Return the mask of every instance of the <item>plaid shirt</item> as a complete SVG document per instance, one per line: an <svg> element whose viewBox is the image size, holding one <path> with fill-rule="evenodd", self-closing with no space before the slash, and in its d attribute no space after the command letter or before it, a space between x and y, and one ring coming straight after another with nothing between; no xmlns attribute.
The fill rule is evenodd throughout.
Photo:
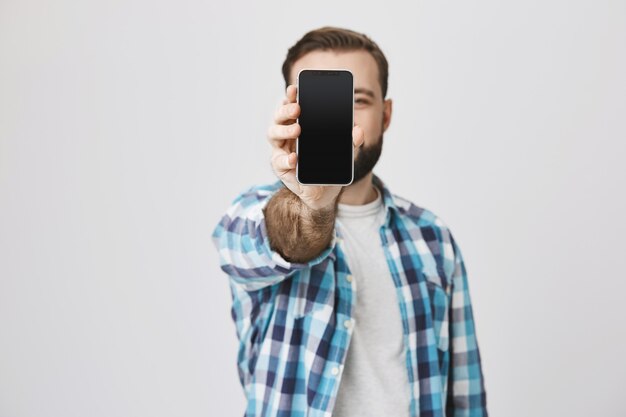
<svg viewBox="0 0 626 417"><path fill-rule="evenodd" d="M354 298L351 275L346 260L341 229L337 224L330 246L314 259L305 263L289 262L270 247L262 209L275 191L284 186L280 180L272 184L253 186L237 196L213 232L212 237L219 252L221 268L228 276L232 297L231 315L235 323L239 344L237 364L239 377L247 399L246 417L331 417L353 326L357 324L352 317ZM373 181L383 192L386 219L379 231L387 262L395 284L402 320L411 402L407 417L487 416L485 387L472 312L466 271L460 250L448 227L430 211L391 193L379 177L373 175Z"/></svg>

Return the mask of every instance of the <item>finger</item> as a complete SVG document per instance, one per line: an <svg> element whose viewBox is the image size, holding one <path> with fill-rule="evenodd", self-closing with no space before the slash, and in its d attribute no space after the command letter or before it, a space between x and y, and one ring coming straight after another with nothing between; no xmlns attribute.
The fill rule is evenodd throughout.
<svg viewBox="0 0 626 417"><path fill-rule="evenodd" d="M300 113L300 107L298 103L290 103L283 105L276 109L274 117L274 122L277 124L286 124L291 123L299 117Z"/></svg>
<svg viewBox="0 0 626 417"><path fill-rule="evenodd" d="M286 152L278 151L273 154L272 159L272 165L276 173L280 175L291 170L296 167L295 166L297 158L297 154L294 152Z"/></svg>
<svg viewBox="0 0 626 417"><path fill-rule="evenodd" d="M297 86L293 84L291 84L286 88L285 93L285 97L282 102L282 104L287 104L292 103L297 101Z"/></svg>
<svg viewBox="0 0 626 417"><path fill-rule="evenodd" d="M297 98L297 86L294 84L290 84L286 89L286 99L288 103L295 103Z"/></svg>
<svg viewBox="0 0 626 417"><path fill-rule="evenodd" d="M356 125L354 125L352 133L354 146L358 148L359 147L363 145L364 141L364 132L363 130L360 126Z"/></svg>
<svg viewBox="0 0 626 417"><path fill-rule="evenodd" d="M277 125L279 124L272 125L268 128L267 137L270 142L280 141L290 139L294 139L298 137L300 133L300 126L297 122L289 125Z"/></svg>

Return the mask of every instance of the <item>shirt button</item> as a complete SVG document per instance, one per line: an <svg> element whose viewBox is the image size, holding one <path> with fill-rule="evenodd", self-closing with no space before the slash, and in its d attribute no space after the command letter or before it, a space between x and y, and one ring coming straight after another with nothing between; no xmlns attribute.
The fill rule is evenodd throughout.
<svg viewBox="0 0 626 417"><path fill-rule="evenodd" d="M337 375L339 374L339 368L337 367L333 367L331 371L332 374L336 376Z"/></svg>
<svg viewBox="0 0 626 417"><path fill-rule="evenodd" d="M352 282L353 278L353 276L352 275L348 275L347 274L346 279L348 282Z"/></svg>
<svg viewBox="0 0 626 417"><path fill-rule="evenodd" d="M351 320L345 320L344 322L344 326L349 329L351 328L352 324Z"/></svg>

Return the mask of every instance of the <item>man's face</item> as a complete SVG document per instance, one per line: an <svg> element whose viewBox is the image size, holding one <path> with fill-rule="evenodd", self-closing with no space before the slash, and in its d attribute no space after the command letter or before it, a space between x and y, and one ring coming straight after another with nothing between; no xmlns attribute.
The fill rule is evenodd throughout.
<svg viewBox="0 0 626 417"><path fill-rule="evenodd" d="M373 169L379 157L382 150L383 133L389 125L391 116L392 103L391 99L383 100L377 64L371 54L362 50L349 52L328 50L326 51L312 51L295 61L291 69L289 84L295 84L297 76L300 70L306 68L311 69L342 68L350 70L354 77L355 96L354 117L354 123L362 128L364 132L364 144L355 150L355 169L353 182L359 181Z"/></svg>

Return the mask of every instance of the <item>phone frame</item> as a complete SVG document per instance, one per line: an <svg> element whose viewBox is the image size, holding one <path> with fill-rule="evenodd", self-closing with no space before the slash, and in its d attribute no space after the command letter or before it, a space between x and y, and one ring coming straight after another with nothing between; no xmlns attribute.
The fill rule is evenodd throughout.
<svg viewBox="0 0 626 417"><path fill-rule="evenodd" d="M354 128L354 98L355 94L354 79L354 74L349 69L343 68L303 68L298 72L296 81L297 93L296 102L299 103L299 93L300 89L299 82L300 73L304 71L342 71L350 73L352 81L352 128ZM352 144L351 149L352 161L351 178L349 182L344 184L323 184L302 183L299 179L299 135L296 139L296 152L297 156L296 169L296 174L295 176L297 181L300 185L321 186L346 186L352 184L354 180L354 145L352 137L351 139ZM295 121L299 124L299 116Z"/></svg>

